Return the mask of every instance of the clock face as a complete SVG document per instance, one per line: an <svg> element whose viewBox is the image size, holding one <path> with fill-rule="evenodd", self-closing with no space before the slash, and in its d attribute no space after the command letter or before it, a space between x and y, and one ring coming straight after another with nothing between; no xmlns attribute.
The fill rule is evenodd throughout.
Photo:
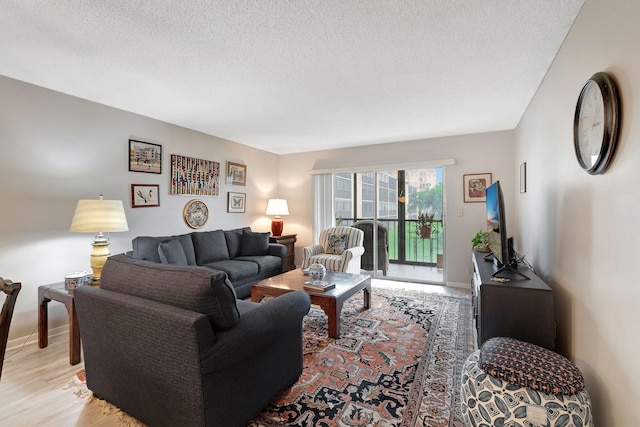
<svg viewBox="0 0 640 427"><path fill-rule="evenodd" d="M597 83L590 79L583 89L583 95L581 101L579 117L578 122L580 157L585 166L590 168L595 164L598 159L602 146L604 134L604 103L602 93Z"/></svg>
<svg viewBox="0 0 640 427"><path fill-rule="evenodd" d="M574 117L574 147L578 163L588 173L593 175L603 173L611 163L617 143L618 130L620 122L620 103L614 80L606 72L597 72L584 85L578 99Z"/></svg>

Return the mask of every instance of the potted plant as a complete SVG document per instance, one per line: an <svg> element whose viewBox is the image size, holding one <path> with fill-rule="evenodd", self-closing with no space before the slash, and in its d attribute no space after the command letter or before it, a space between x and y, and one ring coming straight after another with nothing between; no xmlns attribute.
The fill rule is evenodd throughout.
<svg viewBox="0 0 640 427"><path fill-rule="evenodd" d="M420 238L427 239L431 238L432 225L434 218L435 213L430 209L426 212L420 212L417 219L416 233Z"/></svg>
<svg viewBox="0 0 640 427"><path fill-rule="evenodd" d="M477 251L484 252L489 252L489 247L488 232L480 230L471 240L472 245L472 249Z"/></svg>

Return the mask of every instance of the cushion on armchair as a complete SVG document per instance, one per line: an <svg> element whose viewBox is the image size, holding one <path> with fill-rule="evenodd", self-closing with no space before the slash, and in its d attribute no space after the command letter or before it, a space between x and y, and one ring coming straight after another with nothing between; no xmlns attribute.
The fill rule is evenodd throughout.
<svg viewBox="0 0 640 427"><path fill-rule="evenodd" d="M340 255L347 249L348 236L343 234L338 235L334 234L330 234L328 238L327 246L325 251L327 254Z"/></svg>
<svg viewBox="0 0 640 427"><path fill-rule="evenodd" d="M240 318L236 303L236 296L232 286L227 282L225 273L203 267L171 265L140 260L123 255L116 255L108 258L103 268L100 285L102 289L145 298L166 304L206 314L214 329L219 330L227 329L237 324Z"/></svg>

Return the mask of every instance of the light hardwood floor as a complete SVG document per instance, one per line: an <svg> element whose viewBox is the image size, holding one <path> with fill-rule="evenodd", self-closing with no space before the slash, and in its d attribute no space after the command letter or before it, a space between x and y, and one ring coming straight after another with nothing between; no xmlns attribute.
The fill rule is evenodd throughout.
<svg viewBox="0 0 640 427"><path fill-rule="evenodd" d="M72 389L64 389L65 385L73 378L74 374L84 367L84 363L69 365L69 348L67 329L63 327L50 331L48 348L39 349L37 343L37 333L33 334L23 349L8 347L0 382L0 427L15 427L50 426L55 427L78 426L91 426L102 427L118 425L117 415L104 415L97 400L90 402L75 395ZM373 279L374 286L407 288L453 296L470 296L470 290L433 285L414 284Z"/></svg>

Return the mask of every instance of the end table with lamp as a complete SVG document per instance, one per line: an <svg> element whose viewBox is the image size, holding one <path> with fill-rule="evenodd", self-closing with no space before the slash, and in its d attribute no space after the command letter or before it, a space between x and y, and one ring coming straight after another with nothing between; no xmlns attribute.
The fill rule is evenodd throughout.
<svg viewBox="0 0 640 427"><path fill-rule="evenodd" d="M104 200L102 194L98 199L82 199L78 201L70 228L70 232L87 232L96 233L93 244L93 250L90 258L92 271L91 284L98 287L103 266L109 256L109 239L102 233L128 231L128 226L122 201L118 200ZM81 344L79 327L73 292L75 285L69 286L62 282L38 286L39 313L38 318L38 344L40 349L48 346L48 302L53 301L61 302L65 305L69 318L69 342L70 364L74 365L81 361ZM84 279L80 285L85 284Z"/></svg>

